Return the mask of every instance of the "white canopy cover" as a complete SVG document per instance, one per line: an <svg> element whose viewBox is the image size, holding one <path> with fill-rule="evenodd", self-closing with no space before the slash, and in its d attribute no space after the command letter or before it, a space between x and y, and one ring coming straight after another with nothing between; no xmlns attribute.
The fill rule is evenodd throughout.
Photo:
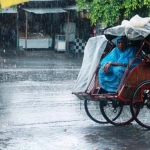
<svg viewBox="0 0 150 150"><path fill-rule="evenodd" d="M107 44L107 40L104 35L100 35L100 36L89 38L89 39L85 47L84 51L84 55L82 65L76 81L76 83L73 89L73 93L84 92L85 92L91 80L94 73L94 72L99 64L100 60L101 57L105 49Z"/></svg>

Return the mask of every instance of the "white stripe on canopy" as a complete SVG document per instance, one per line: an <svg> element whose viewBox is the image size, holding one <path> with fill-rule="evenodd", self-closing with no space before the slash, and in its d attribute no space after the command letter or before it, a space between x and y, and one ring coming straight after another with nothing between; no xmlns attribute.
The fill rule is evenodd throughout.
<svg viewBox="0 0 150 150"><path fill-rule="evenodd" d="M12 13L17 13L17 8L3 8L1 13L9 13L7 14Z"/></svg>
<svg viewBox="0 0 150 150"><path fill-rule="evenodd" d="M78 10L78 7L75 5L71 6L68 6L63 9L67 10Z"/></svg>
<svg viewBox="0 0 150 150"><path fill-rule="evenodd" d="M59 8L37 8L39 9L35 8L24 8L24 10L31 13L40 14L53 13L64 13L68 11L63 10L65 9Z"/></svg>

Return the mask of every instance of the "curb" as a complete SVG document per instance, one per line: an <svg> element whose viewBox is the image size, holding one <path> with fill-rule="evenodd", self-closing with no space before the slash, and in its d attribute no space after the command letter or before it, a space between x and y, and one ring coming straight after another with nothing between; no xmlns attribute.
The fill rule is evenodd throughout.
<svg viewBox="0 0 150 150"><path fill-rule="evenodd" d="M0 57L8 57L21 56L25 56L25 51L23 50L0 50Z"/></svg>

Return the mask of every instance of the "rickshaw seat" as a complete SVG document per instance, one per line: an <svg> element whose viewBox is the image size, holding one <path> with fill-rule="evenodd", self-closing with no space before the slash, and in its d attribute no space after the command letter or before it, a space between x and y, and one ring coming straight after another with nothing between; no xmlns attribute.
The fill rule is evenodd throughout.
<svg viewBox="0 0 150 150"><path fill-rule="evenodd" d="M122 78L120 83L118 87L118 89L116 93L109 93L112 94L116 94L118 91L124 84L126 80L126 78L129 74L132 69L138 65L136 64L140 64L142 62L141 58L135 57L137 58L133 58L132 61L131 59L128 65L127 66ZM91 95L99 94L99 91L101 87L100 88L100 84L98 80L98 72L99 68L98 66L95 72L95 76L94 74L95 78L94 76L94 82L93 80L94 84L93 87L90 92Z"/></svg>

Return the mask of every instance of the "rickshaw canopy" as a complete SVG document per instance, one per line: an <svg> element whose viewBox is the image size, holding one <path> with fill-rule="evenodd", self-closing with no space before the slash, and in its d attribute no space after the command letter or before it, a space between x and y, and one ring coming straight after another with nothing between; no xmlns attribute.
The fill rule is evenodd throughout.
<svg viewBox="0 0 150 150"><path fill-rule="evenodd" d="M108 41L104 35L100 35L100 36L93 37L89 38L89 39L84 49L84 55L81 68L77 78L76 83L73 89L73 92L85 92L89 84L90 83L93 76L93 74L97 67L99 63L101 57L106 47Z"/></svg>
<svg viewBox="0 0 150 150"><path fill-rule="evenodd" d="M150 34L150 17L147 17L143 18L138 15L136 15L129 20L130 21L126 20L123 20L121 24L122 25L120 25L106 29L104 32L105 35L120 36L126 36L128 39L133 40L138 40L142 39L146 37Z"/></svg>

